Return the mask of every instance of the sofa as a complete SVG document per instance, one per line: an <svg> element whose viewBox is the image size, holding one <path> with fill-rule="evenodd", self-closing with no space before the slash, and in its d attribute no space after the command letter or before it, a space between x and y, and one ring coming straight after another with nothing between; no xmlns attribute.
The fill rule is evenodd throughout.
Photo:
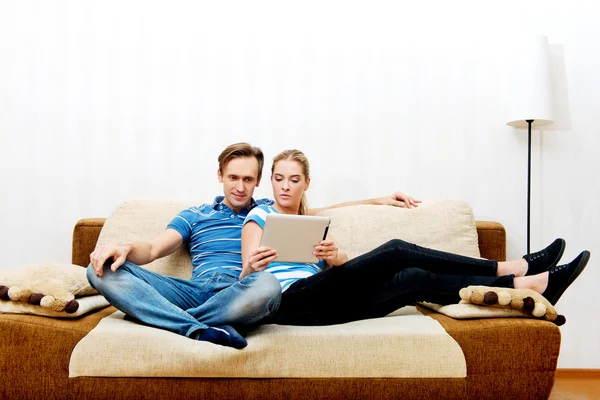
<svg viewBox="0 0 600 400"><path fill-rule="evenodd" d="M371 344L349 334L354 329L368 329L378 323L374 320L359 321L360 325L322 327L328 334L334 332L333 344L345 339L345 345L363 352L360 359L345 364L346 351L327 356L319 376L294 374L294 370L304 370L288 356L280 356L278 365L263 366L270 371L282 370L281 376L272 372L253 377L212 374L196 376L167 376L163 373L122 373L118 376L102 376L104 371L116 369L106 361L119 356L118 352L106 355L102 347L95 354L92 341L91 352L78 356L78 366L93 365L91 376L73 375L72 353L89 334L118 313L113 307L104 308L76 319L54 318L32 315L0 314L0 343L1 399L199 399L208 398L231 399L282 399L295 398L318 399L419 399L432 398L455 399L469 398L476 399L547 399L552 388L560 347L560 330L554 323L534 318L497 318L455 319L417 304L414 309L380 321L400 325L415 313L441 328L461 355L464 372L447 376L421 376L411 368L413 352L420 348L419 343L402 347L403 340L397 341L398 351L391 345L374 359L369 359ZM460 253L465 248L484 258L502 260L506 259L506 231L498 222L475 221L468 205L458 202L459 207L446 207L450 200L423 204L418 211L379 206L361 206L330 210L323 213L332 217L331 232L347 241L345 249L352 257L391 237L398 237L431 247ZM121 240L149 237L156 233L139 227L151 220L157 230L185 203L143 200L146 210L138 202L122 204L109 218L89 218L78 221L73 230L72 264L85 267L96 244L116 240L110 233L125 231L125 226L135 226ZM243 350L224 349L217 360L233 357L244 365L260 365L261 354L255 351L261 341L269 338L270 332L295 332L292 327L264 326L256 333L250 333L247 348ZM378 372L386 351L401 360L408 360L400 373ZM122 360L123 364L144 351L147 359L161 360L167 353L134 347ZM327 353L329 345L309 342L302 352ZM433 367L443 363L444 356L439 354L417 362ZM352 366L365 363L374 366L356 373L352 373ZM222 347L204 343L204 347L192 348L191 353ZM349 368L351 372L339 373L337 365ZM175 261L166 259L163 265L176 265ZM133 214L134 221L118 217ZM309 335L312 327L302 333ZM161 330L160 334L175 335ZM178 336L177 340L192 341ZM364 223L368 214L369 225Z"/></svg>

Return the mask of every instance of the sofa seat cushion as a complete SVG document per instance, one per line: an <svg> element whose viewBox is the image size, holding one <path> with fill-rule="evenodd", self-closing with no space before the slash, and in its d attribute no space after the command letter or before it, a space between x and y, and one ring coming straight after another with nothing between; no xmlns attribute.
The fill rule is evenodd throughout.
<svg viewBox="0 0 600 400"><path fill-rule="evenodd" d="M342 377L461 378L466 377L466 365L460 347L434 319L425 316L413 307L407 307L387 317L353 322L347 324L315 327L272 325L264 325L247 334L248 346L242 351L205 342L198 342L170 332L125 321L120 311L103 319L97 327L78 343L72 354L70 365L70 376L219 377L259 378Z"/></svg>

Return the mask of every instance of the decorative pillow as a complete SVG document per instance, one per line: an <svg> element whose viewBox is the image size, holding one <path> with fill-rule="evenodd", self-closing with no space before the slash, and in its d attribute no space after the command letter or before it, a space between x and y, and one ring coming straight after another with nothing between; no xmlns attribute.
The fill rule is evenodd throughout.
<svg viewBox="0 0 600 400"><path fill-rule="evenodd" d="M466 202L457 200L444 199L442 200L424 201L418 208L408 209L389 206L367 205L362 205L338 208L322 211L319 215L331 216L332 220L329 232L351 259L365 253L392 239L397 238L426 247L472 257L480 258L476 226L471 207Z"/></svg>
<svg viewBox="0 0 600 400"><path fill-rule="evenodd" d="M109 306L108 301L102 296L98 294L84 297L76 299L79 305L76 311L72 313L68 313L65 311L54 311L50 309L25 303L18 301L4 301L0 300L0 313L19 314L28 314L48 317L67 318L77 318L93 311Z"/></svg>
<svg viewBox="0 0 600 400"><path fill-rule="evenodd" d="M538 318L542 318L555 323L557 325L562 325L567 321L563 315L559 315L553 305L540 294L530 289L515 289L495 287L479 286L469 286L460 290L459 295L460 295L462 304L469 304L469 303L492 307L521 310L525 311L529 315Z"/></svg>
<svg viewBox="0 0 600 400"><path fill-rule="evenodd" d="M81 297L98 293L90 285L86 277L86 269L76 265L60 263L37 263L9 269L0 269L0 308L1 312L27 313L52 316L82 315L80 308ZM94 301L86 300L86 312L90 311L89 306L93 303L95 309L108 304L103 298Z"/></svg>
<svg viewBox="0 0 600 400"><path fill-rule="evenodd" d="M469 286L460 290L459 294L461 298L460 304L441 305L425 302L419 304L455 319L493 318L498 317L529 317L542 318L552 322L559 326L563 325L566 321L564 316L558 314L556 310L541 294L529 289L515 289L481 286Z"/></svg>

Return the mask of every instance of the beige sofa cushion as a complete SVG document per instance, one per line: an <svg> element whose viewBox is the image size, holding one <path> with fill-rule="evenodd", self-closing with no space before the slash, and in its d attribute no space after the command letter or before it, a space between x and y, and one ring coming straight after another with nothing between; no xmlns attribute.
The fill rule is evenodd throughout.
<svg viewBox="0 0 600 400"><path fill-rule="evenodd" d="M331 377L460 378L466 377L466 362L460 347L436 320L422 314L413 307L406 307L386 317L328 326L305 326L264 325L247 334L248 346L242 350L196 341L173 333L124 320L120 311L105 318L85 337L76 346L70 359L69 376L197 377L278 378Z"/></svg>
<svg viewBox="0 0 600 400"><path fill-rule="evenodd" d="M97 245L129 243L139 241L151 240L165 230L170 221L181 211L190 207L193 203L180 201L153 199L132 199L120 204L106 220L97 241ZM188 250L183 245L178 251L166 257L157 260L142 267L164 275L190 279L192 270L192 265Z"/></svg>
<svg viewBox="0 0 600 400"><path fill-rule="evenodd" d="M471 207L465 201L451 200L424 201L418 208L408 209L389 206L362 205L332 209L323 211L319 215L331 216L332 222L329 232L343 250L345 250L350 258L363 254L392 239L397 238L426 247L472 257L480 257L477 231Z"/></svg>

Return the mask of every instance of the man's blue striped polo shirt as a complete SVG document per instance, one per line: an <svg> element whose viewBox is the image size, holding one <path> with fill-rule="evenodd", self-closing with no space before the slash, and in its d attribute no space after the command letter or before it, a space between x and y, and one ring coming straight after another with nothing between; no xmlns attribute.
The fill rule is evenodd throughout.
<svg viewBox="0 0 600 400"><path fill-rule="evenodd" d="M193 266L192 279L206 273L223 273L237 278L242 271L241 248L241 234L244 221L250 210L259 205L269 205L274 203L269 199L252 200L249 206L241 210L239 214L236 213L223 203L224 196L217 196L213 204L206 204L199 206L194 206L182 211L168 224L168 228L172 228L181 234L183 241L187 246L190 253Z"/></svg>

